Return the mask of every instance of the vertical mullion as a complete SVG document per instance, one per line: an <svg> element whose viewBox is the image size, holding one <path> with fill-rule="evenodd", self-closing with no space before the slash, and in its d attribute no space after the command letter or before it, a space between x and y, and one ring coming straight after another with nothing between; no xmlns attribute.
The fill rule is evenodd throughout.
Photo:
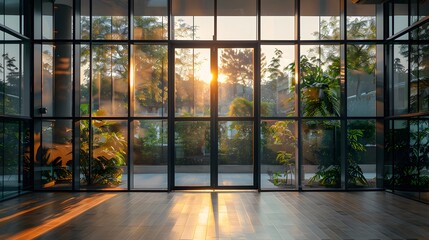
<svg viewBox="0 0 429 240"><path fill-rule="evenodd" d="M302 167L303 160L302 153L303 155L302 146L302 124L301 101L301 91L300 57L300 0L295 0L295 40L297 40L297 44L295 44L295 87L295 107L297 114L298 119L297 124L298 126L295 131L297 131L298 141L297 143L298 161L297 165L298 165L297 177L298 179L297 183L299 191L302 191L302 172L303 168Z"/></svg>
<svg viewBox="0 0 429 240"><path fill-rule="evenodd" d="M346 20L347 14L347 10L346 1L342 0L340 3L340 28L341 38L346 40L345 43L340 45L340 109L340 136L342 140L340 140L340 155L341 177L341 186L343 189L347 189L347 184L348 180L347 173L348 166L347 155L348 150L347 147L347 100L347 68L346 70L347 62L347 24Z"/></svg>
<svg viewBox="0 0 429 240"><path fill-rule="evenodd" d="M210 124L210 129L211 133L210 136L211 150L210 148L211 155L210 157L211 161L210 172L211 178L211 182L210 186L214 188L214 187L218 187L218 155L218 111L218 48L213 46L210 50L211 52L210 56L211 62L211 69L213 77L212 82L211 80L210 95L211 99L210 100L211 117Z"/></svg>
<svg viewBox="0 0 429 240"><path fill-rule="evenodd" d="M170 70L168 72L168 177L167 175L168 183L168 188L167 186L168 191L174 190L175 180L175 167L174 165L175 159L174 126L175 122L174 121L174 74L175 70L174 61L174 48L169 41L168 52L168 65Z"/></svg>
<svg viewBox="0 0 429 240"><path fill-rule="evenodd" d="M217 0L214 0L214 32L213 41L217 41Z"/></svg>
<svg viewBox="0 0 429 240"><path fill-rule="evenodd" d="M134 134L130 132L133 131L132 122L133 124L132 118L134 111L133 91L131 83L132 79L130 78L133 76L132 71L134 71L134 67L131 65L135 64L133 61L133 54L131 42L133 38L134 21L134 13L133 8L134 4L134 0L128 0L128 39L127 43L128 53L128 82L127 80L128 85L127 90L128 88L128 101L127 126L128 124L127 139L128 142L127 147L128 152L127 155L127 172L128 170L127 179L127 190L129 191L133 186L133 169L132 162L133 156L132 158L133 153L132 148L133 150L133 139L132 137Z"/></svg>
<svg viewBox="0 0 429 240"><path fill-rule="evenodd" d="M261 167L260 144L260 140L261 136L260 131L261 131L260 126L261 117L260 104L261 100L260 73L261 72L260 65L260 47L258 43L254 50L254 60L255 58L254 65L254 114L253 118L254 134L253 145L254 143L253 150L253 155L254 162L253 160L254 170L253 172L254 180L253 184L260 192L261 188L261 180L260 171Z"/></svg>
<svg viewBox="0 0 429 240"><path fill-rule="evenodd" d="M88 138L88 147L89 145L88 152L89 156L88 157L88 174L89 178L88 179L90 180L92 176L91 171L92 171L91 167L92 157L93 150L92 152L92 141L93 137L92 120L92 92L93 70L93 50L92 52L93 46L92 27L93 7L92 0L90 0L89 5L89 13L90 17L89 22L90 20L89 27L89 59L90 63L89 65L90 69L89 84L89 98L88 115L89 113L88 126L89 133ZM90 181L86 183L88 188L91 181Z"/></svg>

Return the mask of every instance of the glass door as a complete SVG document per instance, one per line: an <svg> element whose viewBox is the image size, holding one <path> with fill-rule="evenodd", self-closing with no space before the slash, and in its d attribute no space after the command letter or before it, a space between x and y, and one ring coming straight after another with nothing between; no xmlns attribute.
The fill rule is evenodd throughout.
<svg viewBox="0 0 429 240"><path fill-rule="evenodd" d="M254 109L253 105L254 93L254 48L221 48L215 47L205 48L175 47L174 52L174 163L174 175L173 188L255 188L254 139Z"/></svg>

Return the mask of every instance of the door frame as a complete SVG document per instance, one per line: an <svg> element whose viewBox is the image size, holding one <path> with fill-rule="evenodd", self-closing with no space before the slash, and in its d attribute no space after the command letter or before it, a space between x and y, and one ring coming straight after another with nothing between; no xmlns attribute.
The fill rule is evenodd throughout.
<svg viewBox="0 0 429 240"><path fill-rule="evenodd" d="M199 190L203 189L207 190L224 189L235 189L239 190L244 189L260 190L260 153L259 155L260 132L260 48L257 42L211 42L203 41L199 42L191 41L174 41L169 44L168 56L169 60L169 81L168 85L169 89L168 94L169 99L168 132L169 153L168 174L168 190ZM175 128L174 124L176 119L175 114L175 85L174 81L175 69L175 48L201 48L210 49L210 66L213 77L210 86L210 147L210 182L209 186L175 186L175 143L174 138L175 132ZM218 124L219 120L224 120L228 121L237 119L237 117L218 117L218 48L251 48L254 50L253 59L254 70L253 83L253 99L254 104L252 117L240 117L238 119L252 121L253 125L253 185L243 185L219 186L218 181L218 138ZM189 121L201 119L208 119L205 117L190 117Z"/></svg>

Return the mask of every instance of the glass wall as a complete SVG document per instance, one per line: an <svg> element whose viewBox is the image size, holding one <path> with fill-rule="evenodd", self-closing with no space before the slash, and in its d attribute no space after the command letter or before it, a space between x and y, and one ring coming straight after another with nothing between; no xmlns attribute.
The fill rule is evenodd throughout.
<svg viewBox="0 0 429 240"><path fill-rule="evenodd" d="M30 51L30 41L24 34L27 30L24 26L24 16L23 7L21 1L3 1L0 5L0 120L0 201L15 196L26 191L31 190L32 184L31 177L31 155L30 116L30 62L29 57Z"/></svg>
<svg viewBox="0 0 429 240"><path fill-rule="evenodd" d="M31 111L34 117L35 181L36 189L67 189L170 190L175 187L213 187L226 188L231 186L258 188L262 190L284 190L374 188L382 186L381 166L378 159L383 157L382 121L384 108L383 73L383 6L375 4L357 4L350 0L288 1L270 0L185 0L175 1L159 0L109 1L105 0L79 1L65 0L53 2L38 0L34 2L34 107ZM407 68L417 69L422 79L425 73L402 55L411 51L399 42L391 47L404 68L392 80L396 95L389 99L403 99L396 103L396 114L413 108L424 109L425 95L424 79L414 83ZM406 98L411 94L418 95L415 106ZM412 50L424 55L424 47L412 46ZM6 62L19 57L2 53ZM3 72L3 80L14 71L20 67ZM16 44L9 47L15 52L24 47ZM8 89L8 96L16 94L17 89ZM425 11L418 11L416 16L423 16ZM22 111L31 112L22 104Z"/></svg>
<svg viewBox="0 0 429 240"><path fill-rule="evenodd" d="M425 21L418 21L427 17L427 2L411 1L407 4L395 1L390 3L391 11L391 21L395 25L398 21L409 23L394 26L393 31L398 35L391 36L388 48L390 57L388 60L390 65L389 74L389 116L387 117L389 126L387 133L386 144L385 174L384 179L386 188L395 193L422 201L429 202L429 179L427 158L428 138L428 124L427 120L428 112L428 74L427 70L428 62L427 46L429 23Z"/></svg>

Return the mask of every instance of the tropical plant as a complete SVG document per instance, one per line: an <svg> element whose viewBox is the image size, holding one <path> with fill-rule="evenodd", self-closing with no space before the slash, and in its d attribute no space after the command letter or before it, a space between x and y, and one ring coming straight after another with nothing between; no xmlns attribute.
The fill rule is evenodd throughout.
<svg viewBox="0 0 429 240"><path fill-rule="evenodd" d="M347 156L348 165L346 173L347 175L347 184L350 186L367 186L368 182L364 175L362 170L358 163L359 163L360 157L359 153L367 151L365 147L361 141L364 136L364 130L360 129L347 129L347 147L348 151ZM326 186L338 187L341 183L341 169L339 165L333 164L321 164L318 169L314 176L309 179L309 183L318 182L319 185Z"/></svg>
<svg viewBox="0 0 429 240"><path fill-rule="evenodd" d="M348 184L353 186L362 185L366 186L368 183L365 177L361 168L358 164L359 160L359 152L365 152L366 150L365 146L359 141L364 135L363 130L359 129L350 129L347 131L348 145L348 153L347 157L348 163L347 173L348 177Z"/></svg>
<svg viewBox="0 0 429 240"><path fill-rule="evenodd" d="M330 69L335 65L329 65L326 70L322 66L321 60L314 57L309 58L303 54L300 59L301 79L303 114L304 116L308 117L323 116L321 117L336 116L340 116L340 99L339 92L340 88L339 79L339 72L335 71L335 69ZM291 63L287 68L294 73L296 69L295 63Z"/></svg>
<svg viewBox="0 0 429 240"><path fill-rule="evenodd" d="M409 191L428 190L429 188L428 180L429 176L428 172L429 166L429 140L427 136L429 135L429 123L424 120L412 120L404 122L404 126L393 129L389 132L389 137L386 146L388 152L393 159L393 174L390 178L386 179L386 185L398 189L405 189Z"/></svg>
<svg viewBox="0 0 429 240"><path fill-rule="evenodd" d="M283 173L277 172L273 176L272 174L271 180L275 180L277 181L272 181L274 185L279 185L275 182L286 184L288 184L288 180L290 179L290 184L292 184L295 173L295 153L293 150L296 146L296 137L290 129L290 127L293 123L293 121L277 121L276 123L270 126L269 130L274 141L274 144L282 144L285 150L277 152L276 161L283 166ZM284 179L284 181L279 181L278 178Z"/></svg>
<svg viewBox="0 0 429 240"><path fill-rule="evenodd" d="M89 186L94 185L102 185L115 186L120 185L123 171L122 166L126 166L126 150L127 142L124 136L120 132L116 130L118 124L113 121L99 120L93 120L91 125L88 120L82 120L80 123L80 171L82 177L81 182ZM90 133L90 128L92 128L92 146L89 145ZM89 148L92 147L92 156L89 155Z"/></svg>

